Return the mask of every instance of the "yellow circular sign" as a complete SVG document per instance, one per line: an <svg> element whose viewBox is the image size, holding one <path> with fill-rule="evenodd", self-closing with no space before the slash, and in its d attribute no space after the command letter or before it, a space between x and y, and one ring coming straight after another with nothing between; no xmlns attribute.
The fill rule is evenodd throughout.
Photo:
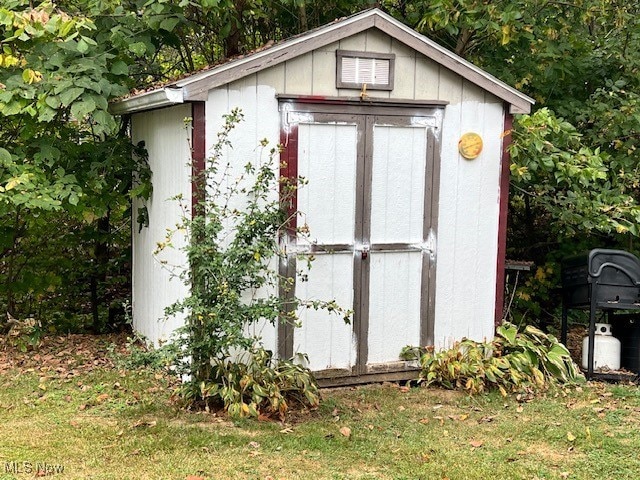
<svg viewBox="0 0 640 480"><path fill-rule="evenodd" d="M462 135L458 143L459 152L464 158L469 160L474 159L478 157L482 151L483 147L483 142L482 137L478 134L473 132L469 132Z"/></svg>

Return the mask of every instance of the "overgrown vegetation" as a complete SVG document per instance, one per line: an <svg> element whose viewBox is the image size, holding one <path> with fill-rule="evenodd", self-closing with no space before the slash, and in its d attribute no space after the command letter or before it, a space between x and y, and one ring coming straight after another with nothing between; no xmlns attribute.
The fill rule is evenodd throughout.
<svg viewBox="0 0 640 480"><path fill-rule="evenodd" d="M497 335L492 342L478 342L466 339L456 343L452 348L435 352L431 347L424 353L420 349L408 348L403 352L403 357L418 359L421 367L419 382L427 386L437 386L453 389L460 389L474 394L496 389L505 396L511 393L539 393L545 391L551 386L578 382L582 377L572 360L568 350L554 337L528 325L522 332L514 325L506 323L497 328Z"/></svg>
<svg viewBox="0 0 640 480"><path fill-rule="evenodd" d="M189 295L166 309L166 315L185 314L185 325L177 330L173 344L177 352L177 372L189 379L179 389L180 395L190 403L221 404L232 416L285 415L291 398L312 406L318 403L317 387L310 370L285 359L273 360L270 353L259 347L261 339L254 329L279 322L296 323L300 308L322 308L330 312L343 314L345 321L349 321L349 312L344 311L333 301L299 299L290 294L291 280L278 274L277 265L280 259L286 261L288 253L279 243L284 235L309 235L304 231L290 232L289 220L288 199L295 193L302 179L277 178L279 148L274 148L239 168L224 154L231 146L230 134L244 117L238 109L229 113L207 160L206 169L193 180L201 187L193 217L188 211L160 248L171 246L173 234L186 234L188 241L185 251L189 265L178 267L176 274L189 286ZM268 142L263 139L260 148L268 149Z"/></svg>

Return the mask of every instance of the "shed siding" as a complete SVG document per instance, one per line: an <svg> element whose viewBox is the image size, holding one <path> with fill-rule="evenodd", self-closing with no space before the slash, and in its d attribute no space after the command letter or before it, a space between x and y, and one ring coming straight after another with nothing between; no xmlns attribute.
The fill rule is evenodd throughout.
<svg viewBox="0 0 640 480"><path fill-rule="evenodd" d="M500 100L448 70L379 32L367 31L339 41L331 45L224 86L210 91L207 106L207 147L211 146L222 123L221 116L235 106L243 109L245 120L232 137L233 149L229 154L243 165L246 158L258 155L256 147L263 137L275 142L279 137L279 120L277 94L300 94L324 96L357 96L360 91L335 88L335 48L396 53L396 88L391 92L369 92L370 96L414 100L440 100L450 102L445 109L442 140L437 251L435 345L443 348L464 336L479 340L492 337L494 324L500 168L504 106ZM461 135L469 130L479 133L485 142L482 154L473 161L463 159L458 153L457 143ZM275 330L268 327L263 332L265 343L275 345Z"/></svg>
<svg viewBox="0 0 640 480"><path fill-rule="evenodd" d="M443 130L438 237L435 341L437 347L446 347L463 337L479 340L493 337L494 322L499 200L500 156L502 143L503 105L490 95L466 82L459 82L461 88L454 90L449 83L446 93L452 103L445 110ZM466 160L457 153L457 142L461 135L472 130L482 136L484 143L482 154L475 160Z"/></svg>
<svg viewBox="0 0 640 480"><path fill-rule="evenodd" d="M153 190L152 197L146 204L149 215L149 226L138 231L138 226L134 221L133 230L133 261L135 266L133 274L132 312L135 329L156 345L169 339L173 330L183 324L185 318L178 316L164 320L164 308L189 294L188 289L179 279L173 278L168 266L183 266L187 265L186 254L180 249L184 244L184 237L178 236L173 239L174 248L168 248L155 257L153 253L158 242L164 241L168 229L174 228L181 217L181 210L178 202L170 198L180 194L185 195L187 211L189 213L191 189L189 160L190 152L187 130L184 125L184 118L191 116L191 105L181 105L175 107L151 111L134 115L132 121L132 138L134 142L144 141L149 155L149 164L152 172ZM134 213L142 204L137 199L133 206Z"/></svg>

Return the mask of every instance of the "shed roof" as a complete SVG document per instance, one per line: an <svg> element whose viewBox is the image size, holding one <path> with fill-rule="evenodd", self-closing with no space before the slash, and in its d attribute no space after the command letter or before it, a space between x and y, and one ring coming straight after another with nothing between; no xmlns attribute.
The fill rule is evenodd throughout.
<svg viewBox="0 0 640 480"><path fill-rule="evenodd" d="M376 28L408 46L494 95L509 104L511 113L529 113L534 100L469 62L405 25L378 9L370 9L313 30L242 57L193 74L142 93L137 93L111 103L111 111L115 114L126 114L188 102L205 100L209 90L242 78L371 28Z"/></svg>

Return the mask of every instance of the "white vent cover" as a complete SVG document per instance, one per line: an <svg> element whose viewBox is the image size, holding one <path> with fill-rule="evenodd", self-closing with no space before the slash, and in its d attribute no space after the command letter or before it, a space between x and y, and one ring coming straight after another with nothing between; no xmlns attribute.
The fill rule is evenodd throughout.
<svg viewBox="0 0 640 480"><path fill-rule="evenodd" d="M383 85L387 86L389 83L390 61L381 59L353 57L345 57L342 62L342 72L341 70L342 81L346 83L354 83L361 84L365 83L369 86L376 85Z"/></svg>
<svg viewBox="0 0 640 480"><path fill-rule="evenodd" d="M360 89L365 83L368 89L376 89L391 90L393 86L394 54L387 54L367 52L351 52L338 50L337 53L337 88L355 88Z"/></svg>

